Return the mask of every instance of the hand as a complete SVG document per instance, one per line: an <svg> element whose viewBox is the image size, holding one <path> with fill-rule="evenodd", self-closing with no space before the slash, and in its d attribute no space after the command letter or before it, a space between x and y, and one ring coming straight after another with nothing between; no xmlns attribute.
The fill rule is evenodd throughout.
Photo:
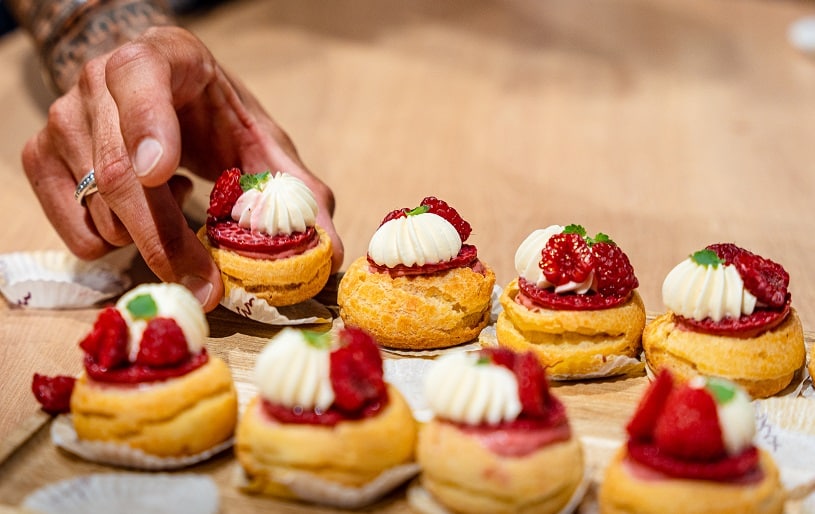
<svg viewBox="0 0 815 514"><path fill-rule="evenodd" d="M46 127L27 143L23 152L23 167L48 218L71 251L83 259L95 259L120 246L134 242L150 268L162 280L184 283L209 311L217 305L224 292L219 271L186 222L180 206L191 187L189 180L174 174L180 165L212 181L225 169L236 166L248 172L285 171L302 179L313 190L319 206L318 222L330 234L334 248L332 271L340 270L344 249L332 221L334 199L332 191L306 168L289 138L245 88L227 75L201 41L186 30L176 27L155 27L112 52L87 62L76 85L51 105ZM93 167L99 192L86 197L84 207L74 201L75 184Z"/></svg>

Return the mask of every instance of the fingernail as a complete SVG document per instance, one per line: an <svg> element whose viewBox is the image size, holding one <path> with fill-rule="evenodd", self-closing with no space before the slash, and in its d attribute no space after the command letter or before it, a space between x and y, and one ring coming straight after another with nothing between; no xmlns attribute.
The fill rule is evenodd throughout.
<svg viewBox="0 0 815 514"><path fill-rule="evenodd" d="M140 142L133 160L134 171L139 176L143 176L149 173L155 166L163 154L163 149L160 143L156 140L152 138L145 138Z"/></svg>
<svg viewBox="0 0 815 514"><path fill-rule="evenodd" d="M180 281L180 283L190 290L202 305L207 305L214 287L214 285L208 281L200 277L192 275L184 276Z"/></svg>

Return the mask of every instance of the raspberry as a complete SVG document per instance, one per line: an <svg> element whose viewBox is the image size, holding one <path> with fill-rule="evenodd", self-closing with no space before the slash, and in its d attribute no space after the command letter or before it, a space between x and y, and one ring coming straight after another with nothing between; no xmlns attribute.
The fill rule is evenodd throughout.
<svg viewBox="0 0 815 514"><path fill-rule="evenodd" d="M522 277L519 277L518 281L519 287L524 295L530 299L535 304L547 309L558 310L595 310L611 308L627 302L630 296L615 296L617 295L606 296L599 294L590 293L582 294L559 294L552 291L539 288Z"/></svg>
<svg viewBox="0 0 815 514"><path fill-rule="evenodd" d="M665 453L657 445L631 440L627 446L629 455L632 459L649 467L673 477L700 480L723 481L733 481L745 476L757 469L759 461L759 455L756 448L752 447L737 455L713 461L690 461L675 458Z"/></svg>
<svg viewBox="0 0 815 514"><path fill-rule="evenodd" d="M180 363L189 356L189 349L183 331L172 318L155 317L149 321L143 333L138 354L135 363L152 367L171 367Z"/></svg>
<svg viewBox="0 0 815 514"><path fill-rule="evenodd" d="M464 244L461 248L457 256L447 261L439 263L409 266L399 264L393 267L381 266L377 264L368 257L368 261L371 266L380 271L389 273L393 276L405 276L428 275L434 273L441 272L456 268L472 266L477 260L477 250L475 246Z"/></svg>
<svg viewBox="0 0 815 514"><path fill-rule="evenodd" d="M717 243L706 246L706 249L711 250L727 265L731 265L736 255L746 252L747 251L732 243Z"/></svg>
<svg viewBox="0 0 815 514"><path fill-rule="evenodd" d="M36 399L41 405L43 410L50 414L55 414L66 413L70 411L70 400L75 382L75 378L67 376L60 376L50 377L34 373L32 384L32 391Z"/></svg>
<svg viewBox="0 0 815 514"><path fill-rule="evenodd" d="M314 227L308 227L305 232L298 232L288 235L282 235L270 236L241 227L238 223L231 220L215 220L207 223L207 234L210 240L217 245L238 251L262 253L272 255L278 253L307 248L311 241L318 236Z"/></svg>
<svg viewBox="0 0 815 514"><path fill-rule="evenodd" d="M127 348L129 333L126 323L117 309L113 307L109 307L102 310L99 314L91 332L78 344L92 359L96 363L105 369L113 369L128 362Z"/></svg>
<svg viewBox="0 0 815 514"><path fill-rule="evenodd" d="M634 289L638 287L638 281L635 275L634 270L627 256L616 244L604 242L594 243L591 249L595 263L595 278L597 282L597 291L602 295L626 296Z"/></svg>
<svg viewBox="0 0 815 514"><path fill-rule="evenodd" d="M720 459L726 456L715 400L706 388L693 388L685 384L673 390L667 398L654 430L654 442L661 451L675 458L682 460L710 461Z"/></svg>
<svg viewBox="0 0 815 514"><path fill-rule="evenodd" d="M534 353L529 352L516 355L513 369L518 385L518 391L523 413L527 416L533 418L545 418L549 414L548 407L550 397L546 373Z"/></svg>
<svg viewBox="0 0 815 514"><path fill-rule="evenodd" d="M330 353L330 379L335 395L334 406L342 411L353 413L358 412L370 404L377 403L384 404L387 400L387 392L383 377L382 357L372 337L363 330L352 327L347 327L339 332L340 347Z"/></svg>
<svg viewBox="0 0 815 514"><path fill-rule="evenodd" d="M462 242L466 241L469 237L472 231L470 224L464 220L455 209L442 200L432 196L423 199L420 205L428 207L430 212L442 217L454 226L460 237Z"/></svg>
<svg viewBox="0 0 815 514"><path fill-rule="evenodd" d="M541 253L540 267L547 280L556 286L572 282L580 283L587 279L590 273L594 268L594 259L590 248L584 238L577 234L571 233L560 233L549 238Z"/></svg>
<svg viewBox="0 0 815 514"><path fill-rule="evenodd" d="M402 218L407 216L407 212L411 209L405 208L394 210L385 216L379 226L381 227L385 223L394 219Z"/></svg>
<svg viewBox="0 0 815 514"><path fill-rule="evenodd" d="M724 318L717 323L708 317L700 321L674 314L675 322L681 327L692 331L729 337L752 338L776 327L784 321L789 313L791 301L788 294L786 304L780 310L758 309L749 315L743 315L738 318Z"/></svg>
<svg viewBox="0 0 815 514"><path fill-rule="evenodd" d="M480 351L480 355L487 358L492 362L498 365L500 365L512 370L514 369L517 354L513 351L509 349L501 347L496 347L492 348L485 348Z"/></svg>
<svg viewBox="0 0 815 514"><path fill-rule="evenodd" d="M640 402L635 413L626 428L631 439L635 440L650 441L653 436L655 427L665 402L673 388L673 379L671 373L666 370L662 370L657 376L654 382L651 383Z"/></svg>
<svg viewBox="0 0 815 514"><path fill-rule="evenodd" d="M231 212L237 200L243 192L240 183L241 171L236 168L232 168L223 172L216 181L210 195L210 203L207 212L210 217L217 219L227 218L231 217Z"/></svg>
<svg viewBox="0 0 815 514"><path fill-rule="evenodd" d="M749 252L745 252L735 255L733 263L742 279L746 289L756 297L758 301L775 308L783 306L786 301L789 282L789 274L780 264Z"/></svg>

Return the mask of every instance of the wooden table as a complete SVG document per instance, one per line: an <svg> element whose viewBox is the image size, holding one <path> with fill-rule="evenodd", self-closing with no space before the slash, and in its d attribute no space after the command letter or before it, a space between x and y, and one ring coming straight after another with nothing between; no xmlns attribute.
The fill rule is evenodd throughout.
<svg viewBox="0 0 815 514"><path fill-rule="evenodd" d="M665 272L691 252L713 242L731 241L783 263L791 275L791 291L806 330L815 329L815 218L811 210L815 177L815 60L792 49L785 36L790 22L815 11L810 2L734 0L549 0L472 0L395 2L378 0L300 1L234 0L185 21L229 68L242 77L296 142L305 162L332 186L339 201L335 221L346 246L346 265L366 251L367 243L382 216L392 208L416 205L426 195L436 195L454 205L475 228L471 239L504 285L514 277L513 256L517 245L531 230L553 224L581 223L592 232L607 232L625 249L635 267L648 312L662 311L660 289ZM0 125L0 202L8 216L0 231L0 252L63 248L41 212L22 173L19 154L24 141L43 125L50 97L43 87L28 40L20 32L0 39L0 107L5 121ZM32 373L76 373L80 368L75 344L91 325L96 311L24 311L0 306L1 460L43 420L28 390ZM573 384L556 389L566 400L578 431L622 437L622 427L646 382L643 378ZM259 335L220 310L210 315L214 345L251 353L257 348ZM42 431L7 463L4 470L25 468L21 455L66 459L46 443ZM0 467L0 504L19 502L23 486ZM192 219L201 219L209 186L201 183L186 209ZM35 481L58 477L45 466L38 466ZM225 492L227 507L242 500L235 492ZM77 473L91 469L86 464L70 462ZM216 463L206 466L220 473L230 464ZM384 509L405 510L397 500Z"/></svg>

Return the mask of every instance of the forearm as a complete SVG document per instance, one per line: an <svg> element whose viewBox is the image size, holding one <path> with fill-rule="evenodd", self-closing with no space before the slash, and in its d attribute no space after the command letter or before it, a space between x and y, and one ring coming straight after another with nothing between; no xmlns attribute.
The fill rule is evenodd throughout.
<svg viewBox="0 0 815 514"><path fill-rule="evenodd" d="M76 81L83 64L92 58L110 51L139 35L150 27L174 23L171 9L164 0L6 0L8 7L19 23L33 38L44 67L55 89L60 92L66 92Z"/></svg>

